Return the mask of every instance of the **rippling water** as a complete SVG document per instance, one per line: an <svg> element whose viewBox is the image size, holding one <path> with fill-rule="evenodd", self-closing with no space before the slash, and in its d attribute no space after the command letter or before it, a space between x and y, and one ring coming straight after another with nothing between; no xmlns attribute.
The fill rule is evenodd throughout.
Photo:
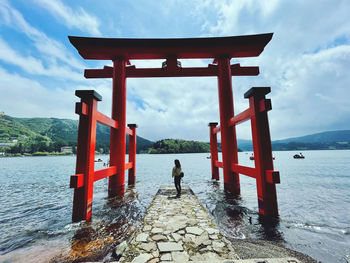
<svg viewBox="0 0 350 263"><path fill-rule="evenodd" d="M75 156L0 158L0 262L48 262L52 257L73 259L82 256L87 256L91 259L111 258L109 248L117 242L126 238L139 227L144 214L159 186L172 184L171 171L175 157L180 160L185 174L184 183L190 186L228 238L265 239L276 241L286 246L305 253L323 262L350 262L350 151L309 151L303 152L307 159L297 160L292 158L294 152L274 152L275 159L275 169L281 172L281 184L277 186L280 220L274 224L265 224L258 215L255 180L241 175L241 198L237 200L224 195L222 183L213 183L210 179L210 160L206 158L207 154L148 155L137 155L137 181L135 187L128 188L124 197L107 199L107 180L103 179L94 184L93 219L91 223L71 223L71 216L73 189L69 189L69 178L75 169ZM239 162L244 165L253 166L254 162L249 160L249 154L239 152ZM96 248L102 244L104 248L96 254ZM102 163L96 163L95 169L102 169ZM107 162L108 156L97 156Z"/></svg>

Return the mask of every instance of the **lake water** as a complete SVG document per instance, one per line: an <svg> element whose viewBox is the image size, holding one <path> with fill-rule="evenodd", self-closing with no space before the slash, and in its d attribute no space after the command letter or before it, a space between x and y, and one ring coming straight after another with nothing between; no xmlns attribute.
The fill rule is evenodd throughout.
<svg viewBox="0 0 350 263"><path fill-rule="evenodd" d="M241 199L237 200L225 196L222 183L211 182L210 160L205 157L209 154L199 154L137 155L136 187L127 189L124 198L107 199L107 180L103 179L94 184L93 219L91 223L71 223L73 189L68 188L70 176L75 170L75 156L67 156L0 158L0 262L46 262L55 255L78 256L79 247L88 248L89 241L95 241L97 245L102 240L112 243L125 239L139 227L143 216L159 187L172 184L171 173L174 159L180 159L185 176L182 183L190 186L216 222L227 238L264 239L275 241L295 250L305 253L323 262L350 262L350 151L304 151L305 159L293 159L294 152L274 152L275 159L274 163L275 169L280 171L281 183L277 185L277 189L280 217L279 223L274 226L267 226L259 220L257 202L255 179L241 175ZM249 153L239 153L239 161L241 165L253 166L254 162L249 160ZM106 261L111 256L108 247L102 254ZM104 168L102 163L96 163L95 170ZM96 156L107 162L108 156ZM222 169L219 177L222 181ZM251 216L252 224L248 221Z"/></svg>

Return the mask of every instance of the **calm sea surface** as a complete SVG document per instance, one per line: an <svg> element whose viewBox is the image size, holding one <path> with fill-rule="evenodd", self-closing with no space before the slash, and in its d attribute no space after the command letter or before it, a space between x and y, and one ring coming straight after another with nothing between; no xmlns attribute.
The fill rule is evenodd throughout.
<svg viewBox="0 0 350 263"><path fill-rule="evenodd" d="M179 159L185 174L183 183L190 186L226 236L230 238L257 239L264 239L276 241L288 247L307 254L323 262L350 262L350 151L305 151L306 160L292 159L294 152L274 152L275 159L274 163L275 169L280 171L281 184L277 185L280 219L276 226L267 226L259 220L257 202L255 179L241 175L241 200L234 200L224 195L222 183L213 183L210 179L210 159L205 158L208 154L137 155L137 181L135 187L127 189L124 198L107 199L107 180L103 179L94 184L93 220L91 224L81 223L71 224L73 189L68 188L70 176L75 170L75 156L0 158L0 262L47 262L51 258L60 254L69 254L77 240L86 239L90 240L113 237L115 242L125 239L140 226L143 215L160 186L172 184L171 173L174 159ZM239 161L241 165L254 166L254 162L249 160L249 153L239 153ZM95 163L95 169L103 169L103 163ZM107 162L109 156L96 156ZM107 250L103 255L107 261L110 254ZM222 181L222 170L219 175ZM248 223L251 216L252 224Z"/></svg>

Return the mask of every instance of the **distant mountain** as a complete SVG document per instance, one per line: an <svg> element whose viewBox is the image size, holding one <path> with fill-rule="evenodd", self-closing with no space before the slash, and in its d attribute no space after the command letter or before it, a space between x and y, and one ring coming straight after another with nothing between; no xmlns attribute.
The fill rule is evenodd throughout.
<svg viewBox="0 0 350 263"><path fill-rule="evenodd" d="M77 120L50 118L17 118L5 115L0 115L0 143L17 142L26 151L44 150L47 151L58 151L61 146L75 146L77 138L78 124ZM99 124L97 125L96 146L97 151L101 148L105 151L109 148L110 132L110 128L106 126ZM137 152L145 151L154 144L153 142L138 136L137 137ZM41 147L46 149L34 149L36 144L41 144ZM128 146L128 140L126 140L127 148Z"/></svg>
<svg viewBox="0 0 350 263"><path fill-rule="evenodd" d="M339 149L350 149L350 130L340 130L338 131L330 131L313 134L304 136L272 141L272 150L316 150ZM245 151L253 151L252 141L248 140L242 140L238 139L238 147Z"/></svg>
<svg viewBox="0 0 350 263"><path fill-rule="evenodd" d="M322 143L343 142L349 142L350 140L350 130L340 130L338 131L329 131L313 134L300 137L290 138L281 140L277 140L273 142L275 143L288 143L292 142L307 143Z"/></svg>

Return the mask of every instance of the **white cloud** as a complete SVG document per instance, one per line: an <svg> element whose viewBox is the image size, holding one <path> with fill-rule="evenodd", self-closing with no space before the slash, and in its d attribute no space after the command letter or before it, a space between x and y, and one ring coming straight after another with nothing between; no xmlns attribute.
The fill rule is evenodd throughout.
<svg viewBox="0 0 350 263"><path fill-rule="evenodd" d="M83 8L79 8L78 10L74 10L68 6L64 5L61 0L49 0L51 1L43 0L33 0L35 2L48 11L60 22L65 24L69 28L76 28L82 31L87 32L94 36L100 36L101 34L99 30L99 20L98 18L87 13Z"/></svg>
<svg viewBox="0 0 350 263"><path fill-rule="evenodd" d="M82 74L73 71L69 68L65 66L58 66L53 62L48 68L44 67L42 61L38 59L31 56L27 56L20 54L14 50L0 37L0 60L1 60L7 63L15 65L19 67L28 73L33 74L56 77L62 79L72 80L79 81L83 80Z"/></svg>
<svg viewBox="0 0 350 263"><path fill-rule="evenodd" d="M44 33L35 28L28 24L20 12L15 9L5 0L0 1L0 15L3 19L3 23L8 26L10 26L23 33L30 39L33 41L34 45L39 52L44 55L50 59L55 59L59 61L63 62L72 67L78 69L84 68L84 63L83 63L71 54L63 44L49 37Z"/></svg>
<svg viewBox="0 0 350 263"><path fill-rule="evenodd" d="M254 0L234 1L220 1L209 0L197 3L203 19L208 12L216 12L215 19L207 20L204 28L213 35L218 36L253 34L274 32L273 38L260 57L251 59L237 59L245 63L260 66L260 77L243 78L239 77L233 78L233 90L236 105L244 105L243 93L252 86L272 86L272 92L267 96L272 98L273 110L269 112L272 138L274 139L308 134L308 133L339 129L349 129L350 118L347 98L350 94L348 88L350 81L347 72L349 65L349 50L350 28L350 21L347 16L350 11L350 5L348 1L338 1L336 5L331 1L322 1L316 5L312 2L298 1L258 1Z"/></svg>
<svg viewBox="0 0 350 263"><path fill-rule="evenodd" d="M43 86L37 81L20 76L17 74L11 74L2 68L0 66L0 82L1 104L1 110L7 114L16 117L57 117L66 118L73 115L69 112L74 112L74 104L72 99L74 98L74 92L67 91L62 89L51 90Z"/></svg>

